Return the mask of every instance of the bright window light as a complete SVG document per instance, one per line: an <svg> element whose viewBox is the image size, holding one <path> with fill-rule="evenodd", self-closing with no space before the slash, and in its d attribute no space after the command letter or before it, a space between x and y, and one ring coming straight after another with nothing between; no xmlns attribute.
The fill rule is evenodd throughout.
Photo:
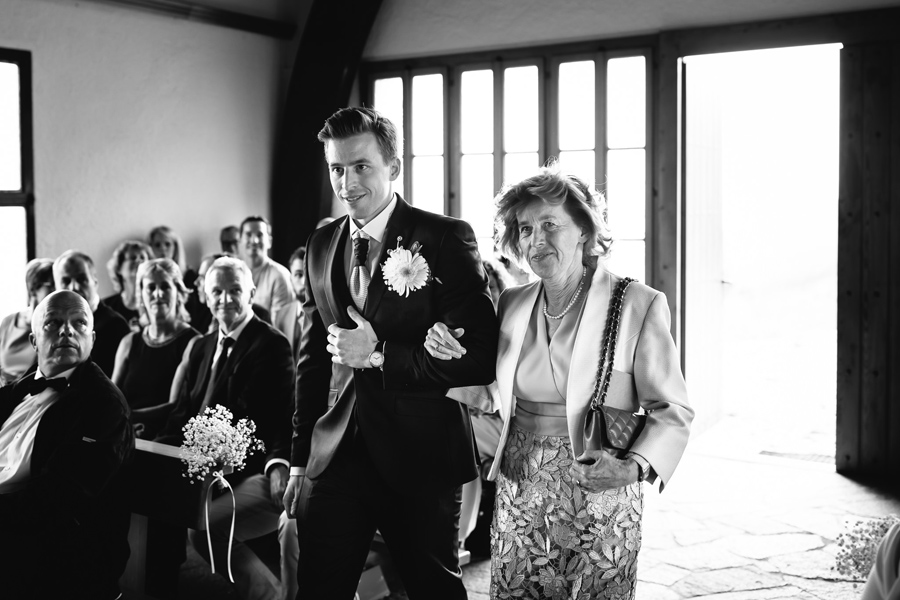
<svg viewBox="0 0 900 600"><path fill-rule="evenodd" d="M558 117L559 129L559 147L561 151L580 150L593 150L595 146L595 62L590 61L568 62L560 64L558 98L559 113Z"/></svg>
<svg viewBox="0 0 900 600"><path fill-rule="evenodd" d="M19 83L19 68L16 64L0 62L0 190L7 191L17 191L21 189L21 143L19 98L20 94Z"/></svg>

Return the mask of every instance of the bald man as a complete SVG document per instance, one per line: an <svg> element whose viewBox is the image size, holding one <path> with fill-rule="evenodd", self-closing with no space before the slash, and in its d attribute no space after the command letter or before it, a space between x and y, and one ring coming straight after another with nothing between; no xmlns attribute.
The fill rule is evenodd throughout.
<svg viewBox="0 0 900 600"><path fill-rule="evenodd" d="M46 297L33 312L31 341L37 355L37 368L13 384L0 389L0 553L0 578L5 598L84 598L113 599L119 597L118 581L127 559L127 509L112 502L112 482L134 450L134 439L124 396L90 358L95 339L93 311L85 298L71 291L58 291Z"/></svg>

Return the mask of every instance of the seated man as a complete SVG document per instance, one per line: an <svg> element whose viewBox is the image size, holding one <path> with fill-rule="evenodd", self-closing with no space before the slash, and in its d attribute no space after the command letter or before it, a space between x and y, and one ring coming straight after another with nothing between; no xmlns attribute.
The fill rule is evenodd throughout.
<svg viewBox="0 0 900 600"><path fill-rule="evenodd" d="M91 358L103 371L108 377L112 377L116 354L121 339L132 331L125 319L102 302L99 295L96 273L92 259L84 253L73 250L67 250L54 261L53 270L56 290L68 290L76 293L86 300L92 311L96 341L93 346Z"/></svg>
<svg viewBox="0 0 900 600"><path fill-rule="evenodd" d="M186 348L181 367L184 377L178 388L176 405L158 441L178 445L182 443L182 428L190 418L217 404L227 407L236 419L249 418L257 425L256 436L265 443L265 453L250 454L244 469L226 477L234 489L236 509L232 565L237 591L244 598L278 598L280 584L264 564L244 542L275 531L282 511L280 502L287 484L292 427L294 372L289 342L283 335L254 316L251 306L255 290L249 268L239 259L224 257L213 261L205 277L205 297L217 325L212 332L195 340ZM210 527L218 572L227 564L228 536L232 521L232 504L229 495L222 495L213 501L210 513ZM195 536L194 545L201 555L208 555L206 535L201 532ZM294 563L287 565L284 576L295 577Z"/></svg>
<svg viewBox="0 0 900 600"><path fill-rule="evenodd" d="M293 303L289 309L281 311L280 323L276 323L276 327L286 335L291 342L295 365L298 359L301 326L300 321L302 313L301 306L303 299L305 283L305 247L299 246L291 255L288 263L293 296Z"/></svg>
<svg viewBox="0 0 900 600"><path fill-rule="evenodd" d="M214 260L231 255L224 253L213 253L203 257L199 266L195 281L191 283L194 287L189 295L185 306L191 318L191 326L202 333L208 333L215 330L213 319L208 307L204 287L206 274ZM270 312L259 305L254 303L252 308L255 316L268 324L272 324Z"/></svg>
<svg viewBox="0 0 900 600"><path fill-rule="evenodd" d="M0 388L0 538L3 549L0 571L4 598L82 598L113 599L119 597L118 581L128 556L127 535L128 511L114 501L116 475L133 452L134 440L124 396L90 359L94 338L92 310L84 298L70 291L56 291L40 302L33 315L31 339L37 354L37 369L11 385Z"/></svg>
<svg viewBox="0 0 900 600"><path fill-rule="evenodd" d="M220 234L220 240L221 252L227 254L236 256L238 253L238 248L240 237L240 232L238 227L234 225L230 225L221 229Z"/></svg>
<svg viewBox="0 0 900 600"><path fill-rule="evenodd" d="M269 258L268 253L271 246L271 229L267 220L260 216L252 216L245 219L240 225L242 257L250 268L256 292L254 302L269 311L272 323L290 340L293 335L293 324L289 321L285 321L282 313L289 310L293 304L293 298L290 274L285 267ZM290 326L288 330L280 328L286 325Z"/></svg>

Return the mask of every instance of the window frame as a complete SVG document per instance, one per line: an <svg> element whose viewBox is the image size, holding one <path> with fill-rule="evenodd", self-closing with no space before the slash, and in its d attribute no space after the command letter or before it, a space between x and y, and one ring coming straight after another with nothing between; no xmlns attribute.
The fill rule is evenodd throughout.
<svg viewBox="0 0 900 600"><path fill-rule="evenodd" d="M21 190L0 190L0 207L24 207L26 214L26 246L28 260L35 258L34 191L33 136L32 121L33 110L32 105L32 95L31 52L0 47L0 61L17 65L19 74L20 144L21 172Z"/></svg>
<svg viewBox="0 0 900 600"><path fill-rule="evenodd" d="M456 54L363 62L360 69L359 86L362 105L374 106L374 86L377 79L400 76L403 80L404 106L404 178L404 193L413 204L411 168L411 82L414 75L442 72L444 76L445 170L444 213L458 218L461 214L460 167L462 154L460 144L461 75L464 71L486 69L493 70L494 94L494 188L499 191L503 178L503 136L504 68L532 65L538 66L539 122L538 160L541 165L551 156L559 156L558 137L558 98L556 93L560 63L582 60L595 60L595 171L598 189L605 192L608 143L606 132L606 67L608 59L643 56L645 60L645 202L644 255L645 278L652 286L654 248L653 189L653 175L655 166L654 133L655 56L658 49L658 36L641 36L629 38Z"/></svg>

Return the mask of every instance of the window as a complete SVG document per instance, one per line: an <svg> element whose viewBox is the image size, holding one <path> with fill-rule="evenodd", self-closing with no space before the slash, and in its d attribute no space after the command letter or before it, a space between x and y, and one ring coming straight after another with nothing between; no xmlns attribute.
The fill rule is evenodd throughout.
<svg viewBox="0 0 900 600"><path fill-rule="evenodd" d="M0 315L5 315L21 309L25 303L24 272L27 260L34 256L32 155L31 148L31 104L30 53L0 48L0 241L0 280L14 284L0 287Z"/></svg>
<svg viewBox="0 0 900 600"><path fill-rule="evenodd" d="M457 56L365 65L363 76L364 101L389 116L404 132L403 175L398 191L417 207L462 218L473 225L483 257L493 255L493 197L503 184L518 181L552 157L557 157L563 169L596 184L606 195L609 205L609 217L615 240L609 266L615 272L644 280L645 272L650 170L648 140L649 50L638 48L576 52L572 46L563 48L485 56Z"/></svg>

